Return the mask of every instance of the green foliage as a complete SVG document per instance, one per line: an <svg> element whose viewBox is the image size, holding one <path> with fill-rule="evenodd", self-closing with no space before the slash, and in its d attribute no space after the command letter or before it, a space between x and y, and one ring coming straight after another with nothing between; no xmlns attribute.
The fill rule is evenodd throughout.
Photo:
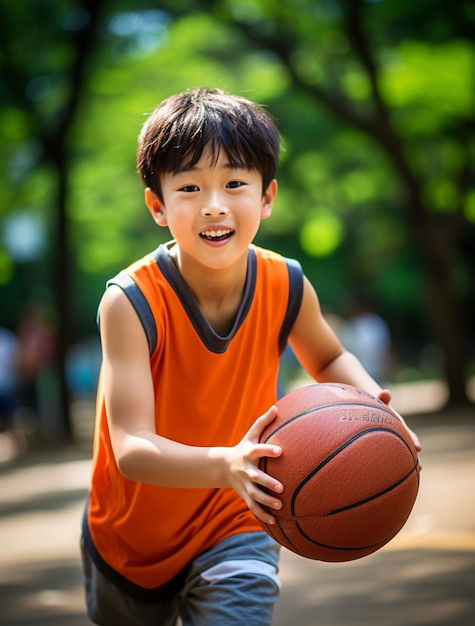
<svg viewBox="0 0 475 626"><path fill-rule="evenodd" d="M262 53L250 51L237 55L241 42L237 36L233 37L207 13L195 13L169 25L163 44L148 54L135 55L134 51L121 56L120 63L110 62L99 67L89 82L89 96L85 101L73 137L76 155L70 178L72 191L69 212L77 245L77 257L80 270L93 275L99 273L107 276L168 238L168 231L158 229L153 223L143 202L143 190L135 171L135 153L138 134L147 114L164 98L172 93L196 86L218 86L232 92L242 93L265 103L288 86L285 76L275 61Z"/></svg>
<svg viewBox="0 0 475 626"><path fill-rule="evenodd" d="M403 42L396 48L392 48L385 58L385 70L382 83L384 93L391 105L396 109L408 107L415 112L417 130L430 134L440 129L446 122L446 118L460 115L465 116L471 115L473 104L473 73L475 69L475 63L473 45L467 41L453 40L443 44L439 43L435 45L427 42L410 40ZM411 125L404 125L407 130L415 130Z"/></svg>
<svg viewBox="0 0 475 626"><path fill-rule="evenodd" d="M335 214L323 209L312 218L307 220L303 225L300 232L300 242L303 250L309 257L326 257L333 253L341 244L343 237L343 228L341 220Z"/></svg>
<svg viewBox="0 0 475 626"><path fill-rule="evenodd" d="M419 180L425 209L439 219L457 215L475 224L474 136L473 131L475 56L473 40L467 35L475 19L470 3L460 1L449 12L442 1L360 2L297 0L278 2L272 0L164 1L160 3L102 0L93 56L89 61L77 116L66 129L69 149L67 211L76 298L87 303L90 326L81 321L81 332L93 327L95 310L105 279L170 236L154 225L144 205L142 186L135 172L136 138L146 115L168 94L195 86L215 86L262 101L278 121L283 137L278 196L272 218L264 223L258 241L299 258L327 301L338 305L337 285L347 286L359 281L370 283L387 310L410 315L420 303L416 253L407 257L407 251L417 249L409 219L410 209L406 192L376 132L372 137L367 128L377 107L374 90L378 88L409 164ZM48 234L55 224L57 174L46 161L41 139L45 129L58 119L70 88L67 74L76 53L71 36L81 28L81 3L47 0L26 11L24 2L6 4L0 11L8 16L11 32L3 31L10 58L14 58L21 97L15 97L3 86L0 108L0 218L26 207L41 215ZM376 76L374 83L357 45L347 10L355 5L362 8L367 44L374 57ZM0 241L0 297L10 297L17 274L6 247Z"/></svg>

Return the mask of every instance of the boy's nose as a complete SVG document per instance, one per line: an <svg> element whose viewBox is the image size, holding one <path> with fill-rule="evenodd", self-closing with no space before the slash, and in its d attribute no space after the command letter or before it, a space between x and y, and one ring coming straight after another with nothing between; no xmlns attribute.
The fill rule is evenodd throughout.
<svg viewBox="0 0 475 626"><path fill-rule="evenodd" d="M228 209L226 205L219 201L219 198L216 196L212 196L206 204L201 210L202 217L210 217L228 215Z"/></svg>

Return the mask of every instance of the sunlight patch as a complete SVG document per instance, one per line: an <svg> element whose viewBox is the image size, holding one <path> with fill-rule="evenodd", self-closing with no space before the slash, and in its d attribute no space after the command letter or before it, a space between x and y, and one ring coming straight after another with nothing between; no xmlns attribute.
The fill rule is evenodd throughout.
<svg viewBox="0 0 475 626"><path fill-rule="evenodd" d="M304 224L300 233L300 243L305 253L312 257L326 257L333 253L340 245L343 239L344 233L343 225L340 219L335 215L325 212L313 218Z"/></svg>

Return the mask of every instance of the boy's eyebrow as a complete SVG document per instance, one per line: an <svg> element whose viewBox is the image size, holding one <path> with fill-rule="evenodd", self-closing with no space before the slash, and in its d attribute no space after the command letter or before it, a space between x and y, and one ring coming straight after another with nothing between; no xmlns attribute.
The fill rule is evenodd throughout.
<svg viewBox="0 0 475 626"><path fill-rule="evenodd" d="M248 171L251 169L248 165L243 162L226 162L220 165L220 169L239 170L244 170ZM183 173L198 171L203 171L203 169L209 169L207 168L200 168L195 165L192 166L188 165L183 165L172 172L172 177Z"/></svg>

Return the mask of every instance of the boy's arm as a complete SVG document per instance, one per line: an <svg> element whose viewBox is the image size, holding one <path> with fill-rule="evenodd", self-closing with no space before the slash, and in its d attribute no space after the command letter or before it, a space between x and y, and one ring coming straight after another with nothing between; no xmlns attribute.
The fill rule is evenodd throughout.
<svg viewBox="0 0 475 626"><path fill-rule="evenodd" d="M304 289L302 303L300 311L289 338L290 343L298 360L310 376L319 382L339 382L352 385L368 392L389 404L391 397L390 391L381 388L379 384L369 375L360 362L354 355L345 350L335 333L323 317L317 295L307 278L304 278ZM408 430L416 446L420 450L420 444L416 434L410 430L402 417L398 415Z"/></svg>
<svg viewBox="0 0 475 626"><path fill-rule="evenodd" d="M260 456L278 456L282 451L273 446L258 443L260 433L275 417L276 411L274 406L257 421L239 444L231 448L201 447L185 445L160 436L155 431L155 401L147 339L141 323L131 303L120 288L111 285L106 292L101 303L100 320L103 355L102 380L112 446L116 462L122 474L131 480L163 486L182 488L198 488L233 487L258 517L268 523L273 523L273 518L267 514L258 503L273 508L280 508L280 504L257 485L278 493L283 488L279 482L257 469Z"/></svg>
<svg viewBox="0 0 475 626"><path fill-rule="evenodd" d="M296 356L302 366L313 379L319 382L340 382L350 384L363 389L377 396L381 389L378 384L369 376L356 358L345 350L339 339L322 314L318 297L313 287L305 276L302 303L298 316L289 337L289 341Z"/></svg>

